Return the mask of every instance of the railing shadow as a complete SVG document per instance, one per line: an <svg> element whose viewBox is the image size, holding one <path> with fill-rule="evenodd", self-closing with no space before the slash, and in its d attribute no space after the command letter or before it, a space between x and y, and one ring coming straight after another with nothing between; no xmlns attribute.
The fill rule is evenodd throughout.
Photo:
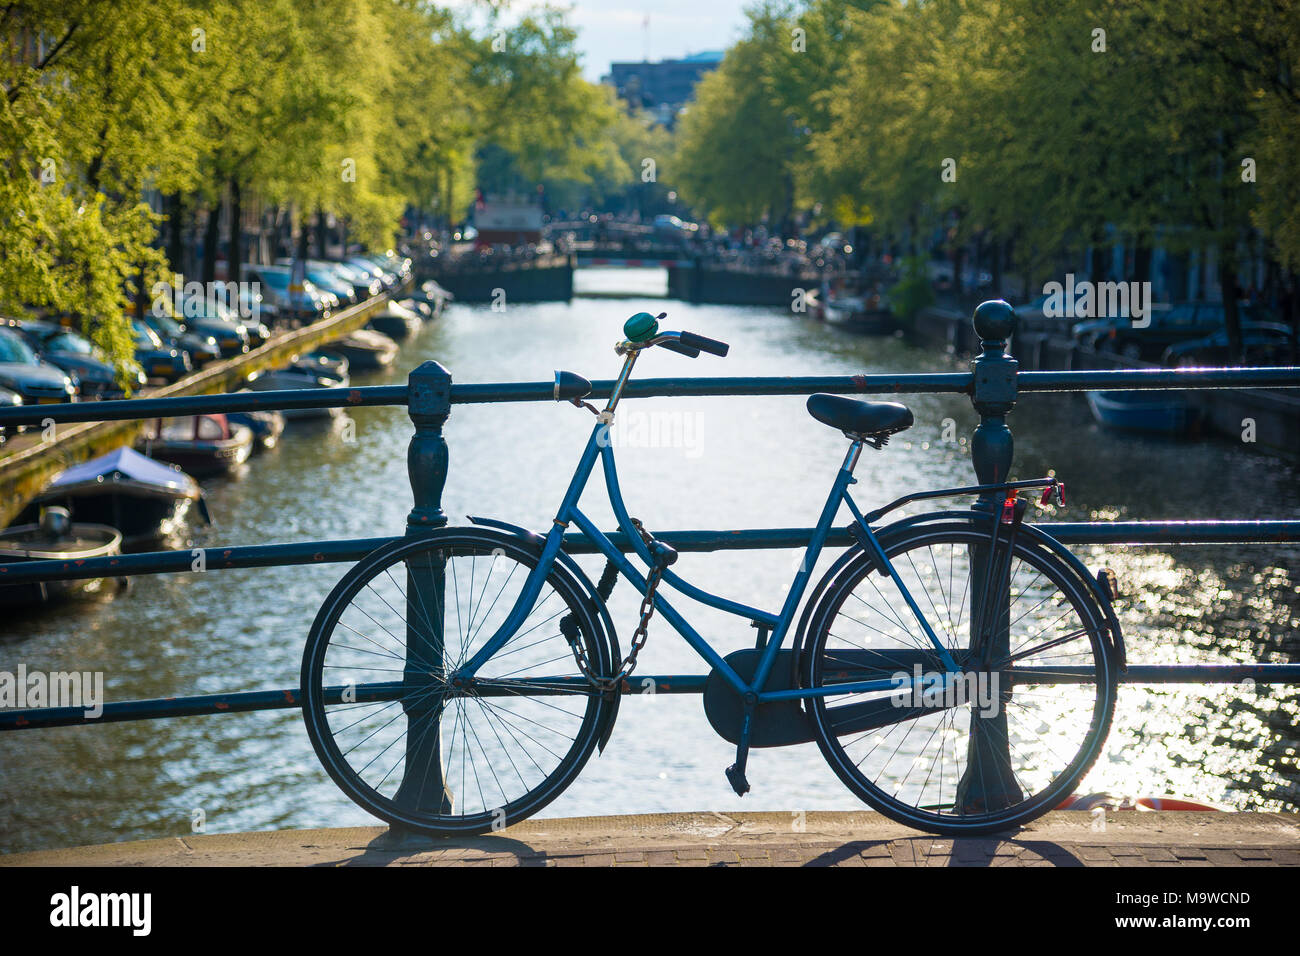
<svg viewBox="0 0 1300 956"><path fill-rule="evenodd" d="M519 866L546 866L547 854L520 840L495 834L459 837L434 837L388 829L376 836L361 854L342 859L322 862L315 865L326 867L372 867L396 863L406 858L414 858L441 851L477 850L497 857L505 855L513 856Z"/></svg>
<svg viewBox="0 0 1300 956"><path fill-rule="evenodd" d="M1036 862L1059 868L1080 868L1087 865L1075 852L1051 841L1041 840L1019 840L1008 837L966 838L947 838L918 836L892 840L871 840L851 841L829 850L804 863L803 867L820 867L841 865L869 850L877 848L885 850L894 865L926 867L990 867L1000 865L1022 866L1027 853ZM1018 848L1015 853L997 852L1006 847ZM935 846L942 848L936 853Z"/></svg>

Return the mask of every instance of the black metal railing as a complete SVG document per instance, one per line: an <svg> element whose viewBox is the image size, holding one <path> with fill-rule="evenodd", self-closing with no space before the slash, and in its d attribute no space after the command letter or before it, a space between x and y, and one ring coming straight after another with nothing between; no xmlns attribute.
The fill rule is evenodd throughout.
<svg viewBox="0 0 1300 956"><path fill-rule="evenodd" d="M990 485L1007 479L1013 456L1013 438L1006 421L1021 393L1121 390L1300 387L1300 367L1019 372L1017 361L1005 352L1014 319L1009 306L1000 301L981 304L973 320L982 345L968 372L885 375L643 379L628 384L623 397L805 395L816 392L887 395L938 393L967 394L980 418L972 439L972 458L978 481ZM448 522L440 503L449 463L443 428L453 405L553 400L553 382L453 385L451 374L437 362L426 362L411 373L407 385L246 393L0 409L0 426L135 419L256 410L406 405L416 430L407 453L414 503L405 533L418 535ZM1042 527L1065 544L1300 544L1300 519L1046 523ZM107 703L101 716L89 719L82 708L0 709L0 730L7 730L299 707L299 690L294 688ZM166 573L196 573L193 549L123 555L75 562L52 560L0 564L0 584ZM395 537L203 548L205 570L355 562ZM1300 683L1300 663L1226 663L1190 665L1130 665L1122 679L1130 683ZM687 530L659 532L655 536L681 551L780 549L805 547L813 531L807 527L735 530ZM702 693L706 679L703 675L654 675L658 693ZM579 533L565 537L566 551L577 554L595 552L592 543ZM847 529L831 533L828 546L849 546L854 540ZM593 397L609 396L613 381L593 382ZM626 551L632 546L616 533L610 538Z"/></svg>

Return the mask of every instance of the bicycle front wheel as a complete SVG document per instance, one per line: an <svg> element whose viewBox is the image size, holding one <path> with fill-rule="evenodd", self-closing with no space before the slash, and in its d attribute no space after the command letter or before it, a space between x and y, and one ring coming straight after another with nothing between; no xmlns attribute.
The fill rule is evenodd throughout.
<svg viewBox="0 0 1300 956"><path fill-rule="evenodd" d="M592 752L612 705L581 675L569 640L579 641L598 676L607 673L609 656L590 601L574 578L558 566L551 570L524 621L467 685L453 686L450 677L486 644L506 620L538 560L534 550L512 536L487 529L447 529L380 548L353 568L328 595L311 629L302 665L302 706L309 737L328 774L353 801L377 817L418 832L449 835L496 830L533 814L555 798L576 776Z"/></svg>
<svg viewBox="0 0 1300 956"><path fill-rule="evenodd" d="M1115 702L1114 660L1102 610L1071 566L1040 543L1019 537L1012 549L1004 541L994 549L989 531L972 523L950 522L906 530L881 543L896 571L960 673L952 673L878 561L864 554L841 571L815 610L802 664L805 687L825 690L806 704L824 755L840 779L865 802L898 821L924 830L951 835L986 833L1021 825L1060 804L1093 765L1108 730ZM837 693L837 685L887 679L891 689Z"/></svg>

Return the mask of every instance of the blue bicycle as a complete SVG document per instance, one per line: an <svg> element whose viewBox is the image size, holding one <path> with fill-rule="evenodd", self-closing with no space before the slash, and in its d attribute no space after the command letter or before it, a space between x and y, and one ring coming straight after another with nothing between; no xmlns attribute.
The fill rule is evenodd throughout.
<svg viewBox="0 0 1300 956"><path fill-rule="evenodd" d="M813 418L846 434L849 444L802 562L778 611L764 610L696 588L671 570L678 554L630 516L620 494L610 433L619 403L640 354L653 347L726 356L728 345L687 332L661 332L658 318L642 312L624 326L623 369L603 410L586 403L592 385L574 372L556 372L554 398L591 411L597 420L552 525L544 535L488 518L407 538L377 550L348 572L328 596L311 627L302 665L302 708L312 745L331 777L359 806L394 825L429 834L467 834L500 828L537 812L563 791L612 732L622 691L641 689L631 677L655 616L676 630L711 668L703 698L710 724L738 750L725 776L737 794L747 792L746 767L750 749L816 742L840 780L866 804L905 824L950 836L990 832L1022 825L1068 798L1099 755L1111 721L1124 648L1107 587L1046 532L1023 521L1028 487L1063 501L1063 485L1053 478L917 492L864 514L848 491L864 445L877 449L914 422L906 406L817 393L806 403ZM665 597L663 586L754 625L756 645L722 656ZM616 520L644 572L583 513L578 502L599 460ZM639 620L625 655L605 602L621 576L643 596ZM922 514L876 528L881 517L909 501L965 495L981 498L973 509ZM594 584L562 547L566 528L582 532L606 558L605 574ZM855 541L807 594L812 571L843 508Z"/></svg>

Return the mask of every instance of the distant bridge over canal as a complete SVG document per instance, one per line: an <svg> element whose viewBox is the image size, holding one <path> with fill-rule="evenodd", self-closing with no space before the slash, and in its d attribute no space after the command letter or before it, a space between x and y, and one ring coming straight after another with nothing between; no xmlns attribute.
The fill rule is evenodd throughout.
<svg viewBox="0 0 1300 956"><path fill-rule="evenodd" d="M539 255L528 252L483 251L439 260L425 266L418 280L434 279L463 302L488 303L567 301L573 297L573 273L579 268L663 268L668 272L668 297L696 303L703 303L789 307L798 296L819 288L829 273L796 260L721 259L672 246L637 241L620 243L581 241L569 245L565 252Z"/></svg>

